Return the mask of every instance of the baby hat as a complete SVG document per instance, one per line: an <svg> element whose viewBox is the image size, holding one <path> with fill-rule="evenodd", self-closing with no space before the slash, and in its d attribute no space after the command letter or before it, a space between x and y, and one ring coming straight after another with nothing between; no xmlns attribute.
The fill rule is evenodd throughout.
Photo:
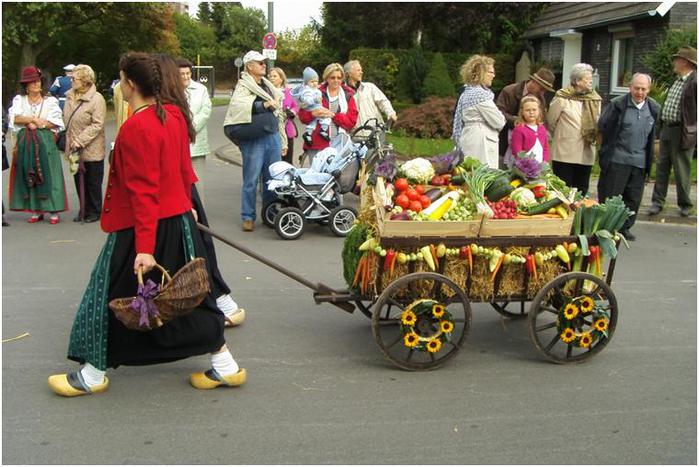
<svg viewBox="0 0 699 467"><path fill-rule="evenodd" d="M303 71L303 79L304 83L308 83L311 79L315 79L317 80L319 78L317 73L314 69L310 67L306 67Z"/></svg>

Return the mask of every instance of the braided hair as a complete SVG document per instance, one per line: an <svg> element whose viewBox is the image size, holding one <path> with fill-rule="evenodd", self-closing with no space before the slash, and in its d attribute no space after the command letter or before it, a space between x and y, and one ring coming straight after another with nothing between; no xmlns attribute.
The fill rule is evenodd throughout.
<svg viewBox="0 0 699 467"><path fill-rule="evenodd" d="M124 72L127 78L136 84L141 95L146 98L153 97L156 102L156 114L161 122L165 124L166 114L161 101L162 74L159 66L157 62L151 55L141 52L129 52L120 58L119 69Z"/></svg>
<svg viewBox="0 0 699 467"><path fill-rule="evenodd" d="M192 144L196 140L196 133L192 121L192 115L187 100L184 87L182 83L178 65L172 57L166 54L153 54L154 59L158 65L161 72L162 79L160 84L159 97L162 103L175 105L179 108L187 123L189 139Z"/></svg>

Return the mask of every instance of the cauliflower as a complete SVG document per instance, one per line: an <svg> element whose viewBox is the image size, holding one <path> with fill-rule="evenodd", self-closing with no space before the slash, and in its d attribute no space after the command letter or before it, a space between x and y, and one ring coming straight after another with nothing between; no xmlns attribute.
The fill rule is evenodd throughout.
<svg viewBox="0 0 699 467"><path fill-rule="evenodd" d="M403 175L407 178L416 183L425 184L429 183L429 182L435 174L434 168L429 160L418 157L403 163L400 169Z"/></svg>
<svg viewBox="0 0 699 467"><path fill-rule="evenodd" d="M533 192L525 187L520 187L511 192L509 196L511 200L515 201L519 209L525 209L529 207L537 204L536 198Z"/></svg>

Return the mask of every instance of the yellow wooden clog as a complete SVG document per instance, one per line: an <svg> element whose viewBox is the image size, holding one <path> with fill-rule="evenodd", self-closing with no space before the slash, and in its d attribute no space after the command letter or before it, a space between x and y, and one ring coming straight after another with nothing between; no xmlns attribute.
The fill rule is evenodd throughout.
<svg viewBox="0 0 699 467"><path fill-rule="evenodd" d="M205 372L192 373L190 376L190 382L193 387L204 390L213 389L220 386L228 386L233 387L242 385L246 382L247 374L245 369L241 368L238 372L232 375L226 376L221 375L213 369L211 369Z"/></svg>

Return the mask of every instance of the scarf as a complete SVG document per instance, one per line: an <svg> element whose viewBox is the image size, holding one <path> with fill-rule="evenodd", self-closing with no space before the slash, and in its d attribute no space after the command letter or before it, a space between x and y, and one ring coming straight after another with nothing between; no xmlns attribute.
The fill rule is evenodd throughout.
<svg viewBox="0 0 699 467"><path fill-rule="evenodd" d="M602 98L593 90L582 93L576 92L572 86L560 89L556 92L555 96L561 98L582 102L581 133L583 138L587 144L592 145L596 143L598 132L597 124L600 114L600 105Z"/></svg>
<svg viewBox="0 0 699 467"><path fill-rule="evenodd" d="M462 114L465 109L489 100L494 100L494 94L491 90L480 85L473 86L466 84L468 85L464 85L464 89L459 99L454 116L452 139L456 142L458 147L458 142L463 126Z"/></svg>

